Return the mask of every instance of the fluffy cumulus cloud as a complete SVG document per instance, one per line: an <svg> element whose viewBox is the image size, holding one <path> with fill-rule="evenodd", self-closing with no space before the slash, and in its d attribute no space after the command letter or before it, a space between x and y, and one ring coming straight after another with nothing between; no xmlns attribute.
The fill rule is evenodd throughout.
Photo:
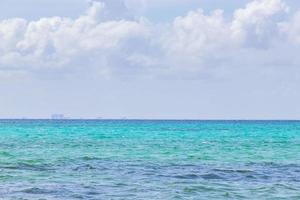
<svg viewBox="0 0 300 200"><path fill-rule="evenodd" d="M147 6L147 1L131 0L124 1L120 0L113 3L109 1L91 1L89 9L82 15L75 19L58 17L42 18L36 21L29 21L17 18L0 21L0 74L51 74L55 77L59 74L69 75L73 73L77 73L99 77L128 76L164 76L202 78L201 74L212 73L219 68L241 65L251 65L262 66L266 64L276 62L276 56L265 55L273 52L280 53L281 45L286 47L287 43L295 48L300 44L300 13L289 13L288 5L280 0L253 0L244 7L236 10L229 19L225 17L222 10L216 10L208 14L200 9L188 12L185 16L178 16L171 23L156 24L142 17L136 17L129 11L133 8Z"/></svg>
<svg viewBox="0 0 300 200"><path fill-rule="evenodd" d="M129 40L147 36L147 29L142 21L115 20L107 17L105 10L105 4L101 2L93 2L85 14L76 19L55 17L51 18L43 18L37 21L27 21L23 19L9 19L0 22L0 54L0 69L27 71L58 70L77 68L85 68L87 70L97 64L100 71L104 71L110 68L108 59L113 59L113 55L118 56L120 50Z"/></svg>
<svg viewBox="0 0 300 200"><path fill-rule="evenodd" d="M234 18L231 25L232 35L235 39L239 40L243 43L245 43L251 46L257 45L259 46L268 44L272 35L277 32L277 26L281 19L280 15L281 16L288 12L288 7L280 0L256 0L249 3L245 8L236 10L234 14Z"/></svg>

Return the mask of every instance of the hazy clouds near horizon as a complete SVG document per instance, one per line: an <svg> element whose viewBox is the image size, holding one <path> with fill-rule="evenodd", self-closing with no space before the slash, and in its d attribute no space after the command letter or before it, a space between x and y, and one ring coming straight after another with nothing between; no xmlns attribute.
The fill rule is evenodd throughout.
<svg viewBox="0 0 300 200"><path fill-rule="evenodd" d="M299 68L300 60L298 54L300 46L300 3L289 0L260 0L235 2L199 0L176 1L136 0L94 1L79 0L47 1L28 0L20 2L12 1L1 1L0 28L0 118L28 117L43 118L55 113L62 113L71 117L100 117L115 118L119 117L140 118L208 118L229 119L233 118L250 119L300 119L299 99L300 72Z"/></svg>

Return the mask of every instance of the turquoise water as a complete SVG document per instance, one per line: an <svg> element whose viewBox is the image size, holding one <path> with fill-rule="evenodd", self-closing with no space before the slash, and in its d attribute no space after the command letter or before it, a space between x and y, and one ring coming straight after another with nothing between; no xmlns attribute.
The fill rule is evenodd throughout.
<svg viewBox="0 0 300 200"><path fill-rule="evenodd" d="M215 199L300 199L300 122L294 121L125 121L102 120L98 121L70 120L62 121L40 120L1 120L0 125L0 199L105 199Z"/></svg>

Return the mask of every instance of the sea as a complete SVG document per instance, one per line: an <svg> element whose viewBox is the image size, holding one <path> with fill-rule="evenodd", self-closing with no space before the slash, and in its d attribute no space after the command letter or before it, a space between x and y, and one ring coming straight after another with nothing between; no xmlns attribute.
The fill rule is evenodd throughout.
<svg viewBox="0 0 300 200"><path fill-rule="evenodd" d="M189 199L193 200L254 199L268 199L272 200L281 199L300 199L300 121L213 121L181 120L0 120L0 200L19 200L71 200L76 199L99 200L141 200L145 199L158 200Z"/></svg>

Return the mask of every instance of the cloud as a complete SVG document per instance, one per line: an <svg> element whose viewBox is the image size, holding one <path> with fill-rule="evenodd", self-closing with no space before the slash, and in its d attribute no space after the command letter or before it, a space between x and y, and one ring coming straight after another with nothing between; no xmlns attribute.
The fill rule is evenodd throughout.
<svg viewBox="0 0 300 200"><path fill-rule="evenodd" d="M299 13L285 22L289 10L286 4L279 0L255 0L247 4L244 8L238 9L233 13L231 19L224 18L222 10L216 10L207 15L202 9L188 12L185 16L177 16L172 23L155 24L142 17L135 17L129 11L137 2L132 0L124 1L119 0L115 2L109 1L90 1L90 7L86 13L75 19L58 17L42 18L36 21L28 21L24 19L10 19L0 21L0 68L1 74L14 71L20 74L33 74L55 76L75 73L90 76L103 77L126 76L138 76L188 78L200 79L205 75L228 69L233 66L246 65L262 66L266 63L276 63L276 55L266 57L266 53L279 52L286 40L296 43L300 42ZM138 1L143 5L147 2Z"/></svg>
<svg viewBox="0 0 300 200"><path fill-rule="evenodd" d="M288 12L288 7L280 0L255 0L247 4L245 8L236 10L234 16L231 27L232 32L232 36L237 40L249 46L262 46L266 45L270 42L270 38L276 34L277 30L278 23L282 20L281 16Z"/></svg>
<svg viewBox="0 0 300 200"><path fill-rule="evenodd" d="M275 46L281 39L279 25L287 14L288 8L281 0L255 0L246 5L245 8L238 9L234 12L231 20L226 20L222 10L216 10L207 15L201 9L189 12L186 16L177 17L171 25L169 29L162 39L162 43L168 59L174 69L180 72L181 75L188 73L191 77L196 78L207 72L219 70L220 67L225 67L229 70L236 66L245 66L250 65L259 67L263 65L267 62L271 62L272 57L266 56L266 52L272 53L269 49L273 48L277 50Z"/></svg>
<svg viewBox="0 0 300 200"><path fill-rule="evenodd" d="M10 69L9 68L27 71L34 70L43 70L43 68L67 68L76 67L76 65L84 65L85 61L88 64L90 60L94 60L94 62L105 61L110 55L115 53L121 48L124 43L131 38L137 38L145 34L145 29L142 21L112 20L102 19L102 13L105 6L102 2L93 2L86 14L74 20L67 18L54 17L52 18L43 18L37 21L27 21L23 19L13 19L2 21L0 24L1 53L0 60L0 68ZM90 66L79 66L87 69ZM99 66L99 68L104 68L108 66Z"/></svg>

